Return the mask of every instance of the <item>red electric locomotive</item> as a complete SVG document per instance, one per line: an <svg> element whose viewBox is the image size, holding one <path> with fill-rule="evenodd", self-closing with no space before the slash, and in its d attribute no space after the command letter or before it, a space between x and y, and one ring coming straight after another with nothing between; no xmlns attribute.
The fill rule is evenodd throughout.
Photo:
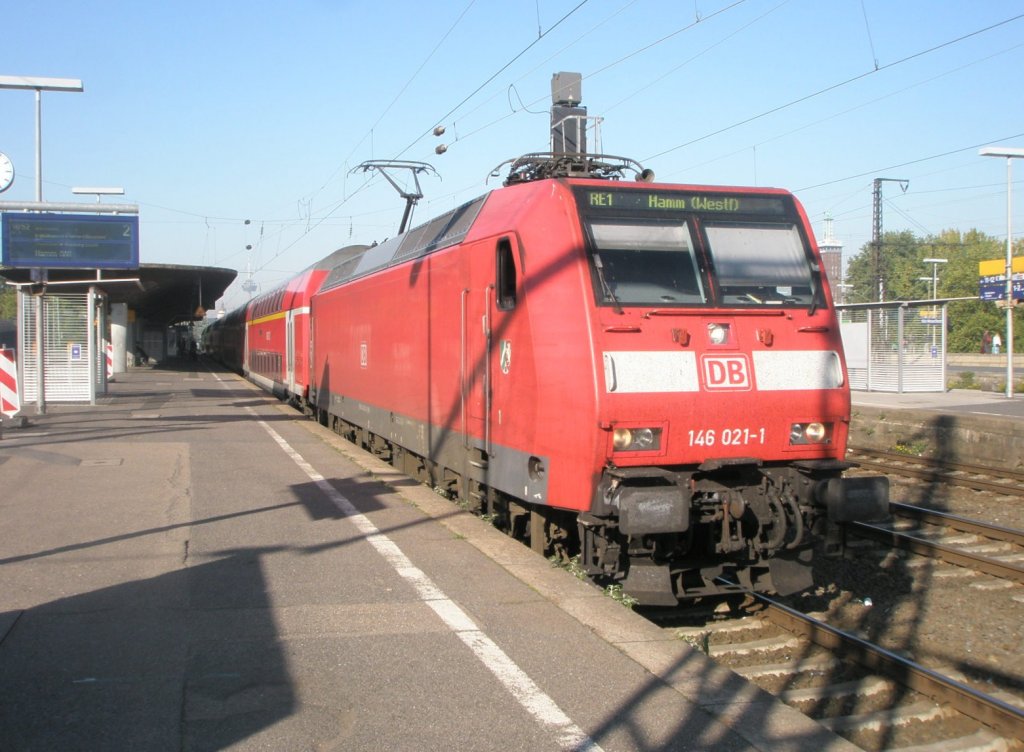
<svg viewBox="0 0 1024 752"><path fill-rule="evenodd" d="M530 155L513 163L506 186L379 245L343 251L312 300L310 403L320 420L409 473L444 489L546 554L579 555L583 568L601 583L617 583L643 604L664 604L737 590L737 586L787 593L810 585L810 556L816 536L826 535L837 546L836 522L884 516L888 508L885 478L843 478L850 400L838 322L807 218L793 195L777 189L692 186L618 181L630 160L582 155ZM262 321L251 311L250 332Z"/></svg>

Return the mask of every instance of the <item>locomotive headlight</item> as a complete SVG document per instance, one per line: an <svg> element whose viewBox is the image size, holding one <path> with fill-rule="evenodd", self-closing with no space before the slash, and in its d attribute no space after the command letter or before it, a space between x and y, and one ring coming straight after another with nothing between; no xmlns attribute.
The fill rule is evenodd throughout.
<svg viewBox="0 0 1024 752"><path fill-rule="evenodd" d="M645 428L615 428L613 432L613 447L615 451L654 451L660 449L661 428Z"/></svg>
<svg viewBox="0 0 1024 752"><path fill-rule="evenodd" d="M826 439L826 430L823 424L814 422L807 425L804 433L806 438L809 443L820 443Z"/></svg>
<svg viewBox="0 0 1024 752"><path fill-rule="evenodd" d="M831 439L832 429L832 423L825 424L818 422L811 422L809 423L796 423L791 425L790 436L790 444L795 445L818 444L829 443Z"/></svg>
<svg viewBox="0 0 1024 752"><path fill-rule="evenodd" d="M628 449L632 441L632 431L624 428L615 428L613 434L613 446L615 450L620 451Z"/></svg>
<svg viewBox="0 0 1024 752"><path fill-rule="evenodd" d="M649 449L654 448L655 442L655 435L653 430L649 428L643 428L633 431L633 439L631 446L638 450Z"/></svg>
<svg viewBox="0 0 1024 752"><path fill-rule="evenodd" d="M724 344L728 341L729 335L729 329L728 325L716 324L708 324L708 330L709 338L712 344L719 345Z"/></svg>

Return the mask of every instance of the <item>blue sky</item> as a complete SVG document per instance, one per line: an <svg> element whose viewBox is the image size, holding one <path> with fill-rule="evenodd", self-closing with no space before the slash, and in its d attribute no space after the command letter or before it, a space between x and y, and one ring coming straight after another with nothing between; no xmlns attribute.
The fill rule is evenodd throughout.
<svg viewBox="0 0 1024 752"><path fill-rule="evenodd" d="M423 221L501 184L487 177L493 166L526 152L547 150L551 75L562 70L583 73L583 103L600 122L602 151L637 159L667 182L775 186L795 191L821 240L827 211L834 217L835 234L849 256L871 239L873 178L907 178L909 189L885 183L884 227L924 234L972 228L1006 238L1006 160L978 157L978 147L989 144L1024 147L1024 4L1003 0L957 3L932 0L463 0L439 4L326 0L125 2L25 2L4 9L0 74L82 79L84 93L43 93L43 196L48 201L80 201L71 186L124 186L125 201L140 205L142 262L223 266L251 272L264 291L343 245L384 240L396 232L404 204L387 182L352 169L365 160L398 158L432 163L440 177L424 176L414 222ZM0 149L15 161L16 181L0 200L31 200L34 195L34 94L0 89ZM1015 169L1014 236L1024 233L1024 161ZM237 282L224 298L231 309L246 299ZM439 122L448 130L440 140L429 134Z"/></svg>

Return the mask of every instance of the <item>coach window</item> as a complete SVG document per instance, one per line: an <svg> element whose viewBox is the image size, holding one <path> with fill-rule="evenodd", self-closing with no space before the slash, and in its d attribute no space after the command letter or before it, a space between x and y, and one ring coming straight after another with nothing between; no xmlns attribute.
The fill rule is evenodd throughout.
<svg viewBox="0 0 1024 752"><path fill-rule="evenodd" d="M515 268L513 248L509 238L503 238L498 241L497 250L496 272L497 292L497 306L500 310L509 311L515 308L516 300L517 277Z"/></svg>

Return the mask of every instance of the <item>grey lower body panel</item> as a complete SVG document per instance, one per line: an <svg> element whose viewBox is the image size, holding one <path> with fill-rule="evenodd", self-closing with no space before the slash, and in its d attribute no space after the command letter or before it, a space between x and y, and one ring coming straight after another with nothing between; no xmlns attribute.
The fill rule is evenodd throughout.
<svg viewBox="0 0 1024 752"><path fill-rule="evenodd" d="M537 504L549 505L547 480L549 464L548 458L492 442L488 449L483 440L446 427L436 425L341 395L330 394L327 400L328 413L377 435L440 466L450 468L466 478L516 498Z"/></svg>

